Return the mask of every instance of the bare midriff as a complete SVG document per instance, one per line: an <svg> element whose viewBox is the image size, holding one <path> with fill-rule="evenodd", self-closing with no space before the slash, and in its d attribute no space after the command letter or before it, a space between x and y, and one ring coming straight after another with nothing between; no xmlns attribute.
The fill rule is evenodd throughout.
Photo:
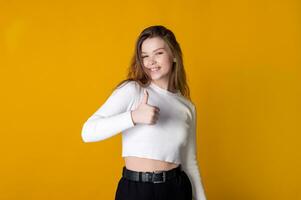
<svg viewBox="0 0 301 200"><path fill-rule="evenodd" d="M148 172L159 171L163 170L166 171L175 168L179 166L179 164L168 162L157 160L145 158L136 157L132 156L127 156L129 157L124 157L125 163L126 168L130 170L144 172Z"/></svg>

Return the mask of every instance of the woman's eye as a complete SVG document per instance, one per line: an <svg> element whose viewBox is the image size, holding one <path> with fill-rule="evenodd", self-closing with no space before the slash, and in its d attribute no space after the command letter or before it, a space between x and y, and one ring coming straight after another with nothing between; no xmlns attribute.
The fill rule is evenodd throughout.
<svg viewBox="0 0 301 200"><path fill-rule="evenodd" d="M155 53L158 54L163 54L163 52L157 52L159 53ZM149 57L147 56L142 56L142 58Z"/></svg>

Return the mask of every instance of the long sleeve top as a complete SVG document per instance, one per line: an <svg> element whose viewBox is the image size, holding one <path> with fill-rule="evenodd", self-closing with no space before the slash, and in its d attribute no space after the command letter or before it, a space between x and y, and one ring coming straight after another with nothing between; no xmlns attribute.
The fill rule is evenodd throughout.
<svg viewBox="0 0 301 200"><path fill-rule="evenodd" d="M192 184L193 200L206 200L197 158L196 145L196 108L194 104L186 98L178 91L174 93L160 87L152 82L149 86L142 88L136 81L127 81L114 90L111 94L95 113L92 114L83 125L81 135L84 142L94 142L104 140L116 135L122 132L122 157L131 156L153 159L180 164L188 176ZM143 123L134 124L131 113L138 106L142 99L144 94L143 89L148 90L148 100L147 104L159 107L159 117L155 124L141 124Z"/></svg>

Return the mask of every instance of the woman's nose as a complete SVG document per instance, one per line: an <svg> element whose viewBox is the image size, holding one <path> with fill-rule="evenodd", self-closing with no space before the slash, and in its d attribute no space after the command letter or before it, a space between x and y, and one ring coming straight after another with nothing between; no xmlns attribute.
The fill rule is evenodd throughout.
<svg viewBox="0 0 301 200"><path fill-rule="evenodd" d="M149 60L149 64L150 66L154 64L155 63L156 63L155 59L151 58Z"/></svg>

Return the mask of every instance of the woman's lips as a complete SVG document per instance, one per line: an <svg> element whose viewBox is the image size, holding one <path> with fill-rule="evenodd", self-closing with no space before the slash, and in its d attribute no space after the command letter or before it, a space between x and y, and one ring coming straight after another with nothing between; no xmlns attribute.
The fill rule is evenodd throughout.
<svg viewBox="0 0 301 200"><path fill-rule="evenodd" d="M152 72L156 72L160 70L160 67L156 67L148 69Z"/></svg>

